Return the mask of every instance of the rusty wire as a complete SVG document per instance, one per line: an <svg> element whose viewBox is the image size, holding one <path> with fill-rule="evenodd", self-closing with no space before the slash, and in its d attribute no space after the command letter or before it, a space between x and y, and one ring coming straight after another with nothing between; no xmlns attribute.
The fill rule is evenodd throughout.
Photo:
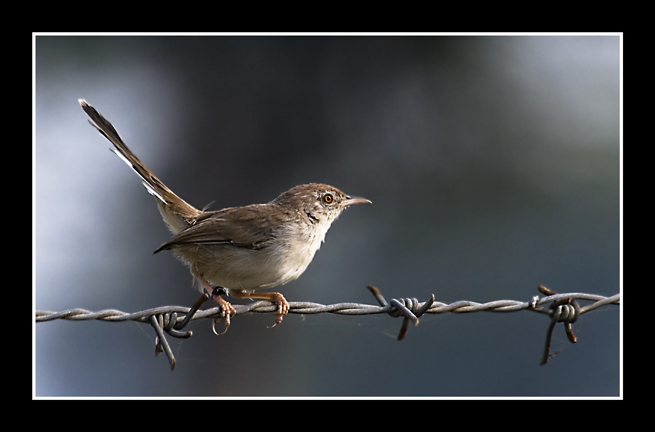
<svg viewBox="0 0 655 432"><path fill-rule="evenodd" d="M551 317L541 364L545 364L553 355L550 351L550 343L552 331L558 322L564 323L566 335L570 342L575 343L576 339L571 326L581 314L606 305L619 305L621 294L616 294L609 297L584 293L574 293L558 294L540 285L538 289L545 297L534 296L530 301L498 300L485 303L479 303L471 301L459 301L449 304L435 301L433 294L426 302L421 302L414 298L392 299L388 302L377 288L368 286L380 305L372 305L357 303L342 303L327 305L310 302L289 302L289 314L310 314L329 313L343 315L358 315L387 314L393 317L404 317L397 340L402 340L408 332L409 322L418 325L420 317L426 313L436 314L443 313L469 313L482 311L493 312L512 312L527 310L546 314ZM192 335L192 331L181 331L192 321L209 318L215 322L223 317L220 307L200 310L201 305L208 299L208 295L204 293L191 308L180 306L164 306L131 313L110 309L94 312L78 308L58 312L39 310L35 313L36 323L62 319L72 321L98 320L115 322L133 321L151 324L156 332L156 355L165 351L172 370L175 366L175 359L166 339L164 333L177 338L187 338ZM233 305L237 315L257 313L276 313L277 305L267 301L257 301L246 305ZM579 306L578 299L593 302L583 307Z"/></svg>

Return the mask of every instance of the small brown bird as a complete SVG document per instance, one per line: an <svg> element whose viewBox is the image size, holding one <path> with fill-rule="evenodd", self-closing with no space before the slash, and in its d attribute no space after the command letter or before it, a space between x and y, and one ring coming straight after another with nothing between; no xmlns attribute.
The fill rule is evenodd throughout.
<svg viewBox="0 0 655 432"><path fill-rule="evenodd" d="M221 297L221 290L214 288L224 288L235 298L264 299L278 304L275 326L281 322L290 307L283 295L276 292L255 292L261 289L271 288L295 280L303 273L314 257L332 223L347 206L371 202L367 199L348 196L338 189L329 185L313 183L296 186L281 194L270 203L226 208L215 211L198 210L180 198L161 182L132 152L121 139L112 124L83 99L78 99L79 104L91 119L90 123L115 146L113 151L140 176L148 192L154 196L163 220L174 236L153 253L171 249L189 268L192 274L222 310L227 331L231 318L236 312L232 305Z"/></svg>

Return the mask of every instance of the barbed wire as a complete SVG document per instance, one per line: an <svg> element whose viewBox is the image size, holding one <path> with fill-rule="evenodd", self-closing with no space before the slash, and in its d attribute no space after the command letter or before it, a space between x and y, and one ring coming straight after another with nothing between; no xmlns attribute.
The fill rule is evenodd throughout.
<svg viewBox="0 0 655 432"><path fill-rule="evenodd" d="M289 302L289 314L313 314L328 313L342 315L360 315L387 314L393 317L404 317L397 339L401 340L406 336L410 322L417 326L420 318L424 314L488 312L513 312L528 310L549 315L552 319L547 332L546 342L541 361L542 365L555 355L550 352L551 335L556 323L563 322L568 340L575 344L576 339L571 326L581 314L606 305L619 305L621 294L616 294L609 297L584 293L574 293L558 294L543 286L538 286L539 291L546 297L534 296L530 301L498 300L485 303L479 303L471 301L458 301L448 304L435 301L434 294L425 302L420 302L415 298L391 299L388 303L378 288L367 286L380 305L372 305L357 303L340 303L328 305L311 302ZM115 322L132 321L152 324L157 335L155 343L156 355L165 352L172 370L176 362L164 333L177 338L187 338L192 336L192 331L182 331L189 322L204 319L212 319L212 328L217 335L213 325L223 318L221 307L199 310L203 303L210 297L204 293L191 308L180 306L164 306L131 313L110 309L93 312L78 308L58 312L39 310L35 312L36 323L58 320L80 321L95 320ZM257 301L246 305L233 304L237 316L255 313L277 313L277 305L267 301ZM579 307L578 299L593 302L583 307Z"/></svg>

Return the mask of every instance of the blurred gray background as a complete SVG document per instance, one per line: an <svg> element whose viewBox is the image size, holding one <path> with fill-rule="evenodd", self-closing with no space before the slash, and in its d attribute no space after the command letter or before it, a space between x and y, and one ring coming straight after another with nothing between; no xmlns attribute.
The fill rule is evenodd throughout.
<svg viewBox="0 0 655 432"><path fill-rule="evenodd" d="M35 309L111 308L132 312L164 305L191 305L197 298L189 271L169 253L151 254L169 235L152 200L131 170L107 150L111 145L90 126L76 99L84 98L112 122L129 146L171 189L192 205L214 209L268 201L297 183L324 182L373 201L373 205L352 207L336 221L310 267L299 279L279 289L289 301L376 303L365 285L376 285L389 298L415 297L424 302L433 292L439 302L531 299L540 283L558 292L617 293L620 288L620 37L616 36L338 37L320 36L284 37L243 36L95 37L36 36L35 159ZM553 349L563 351L545 366L538 366L549 318L531 312L429 315L400 342L394 340L402 321L385 316L290 315L274 330L272 315L236 316L229 332L217 338L206 320L191 324L192 339L170 339L178 364L172 373L164 355L154 357L154 330L145 324L59 321L34 325L35 391L37 396L618 396L620 391L620 308L612 305L585 315L573 326L580 341L571 346L559 324L553 336Z"/></svg>

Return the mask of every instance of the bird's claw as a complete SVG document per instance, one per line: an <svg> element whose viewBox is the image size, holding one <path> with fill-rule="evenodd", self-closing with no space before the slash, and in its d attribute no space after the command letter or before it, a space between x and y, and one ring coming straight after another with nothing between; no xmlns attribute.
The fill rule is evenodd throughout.
<svg viewBox="0 0 655 432"><path fill-rule="evenodd" d="M212 331L217 335L221 335L226 333L229 329L231 321L231 317L236 315L236 311L232 305L217 294L212 294L212 298L219 306L221 308L222 314L221 318L215 318L212 323ZM224 319L225 325L225 329L222 333L218 333L215 329L216 322Z"/></svg>
<svg viewBox="0 0 655 432"><path fill-rule="evenodd" d="M288 313L289 309L289 305L285 298L279 293L279 297L276 298L275 301L278 305L275 323L269 328L273 328L282 322L284 316Z"/></svg>

